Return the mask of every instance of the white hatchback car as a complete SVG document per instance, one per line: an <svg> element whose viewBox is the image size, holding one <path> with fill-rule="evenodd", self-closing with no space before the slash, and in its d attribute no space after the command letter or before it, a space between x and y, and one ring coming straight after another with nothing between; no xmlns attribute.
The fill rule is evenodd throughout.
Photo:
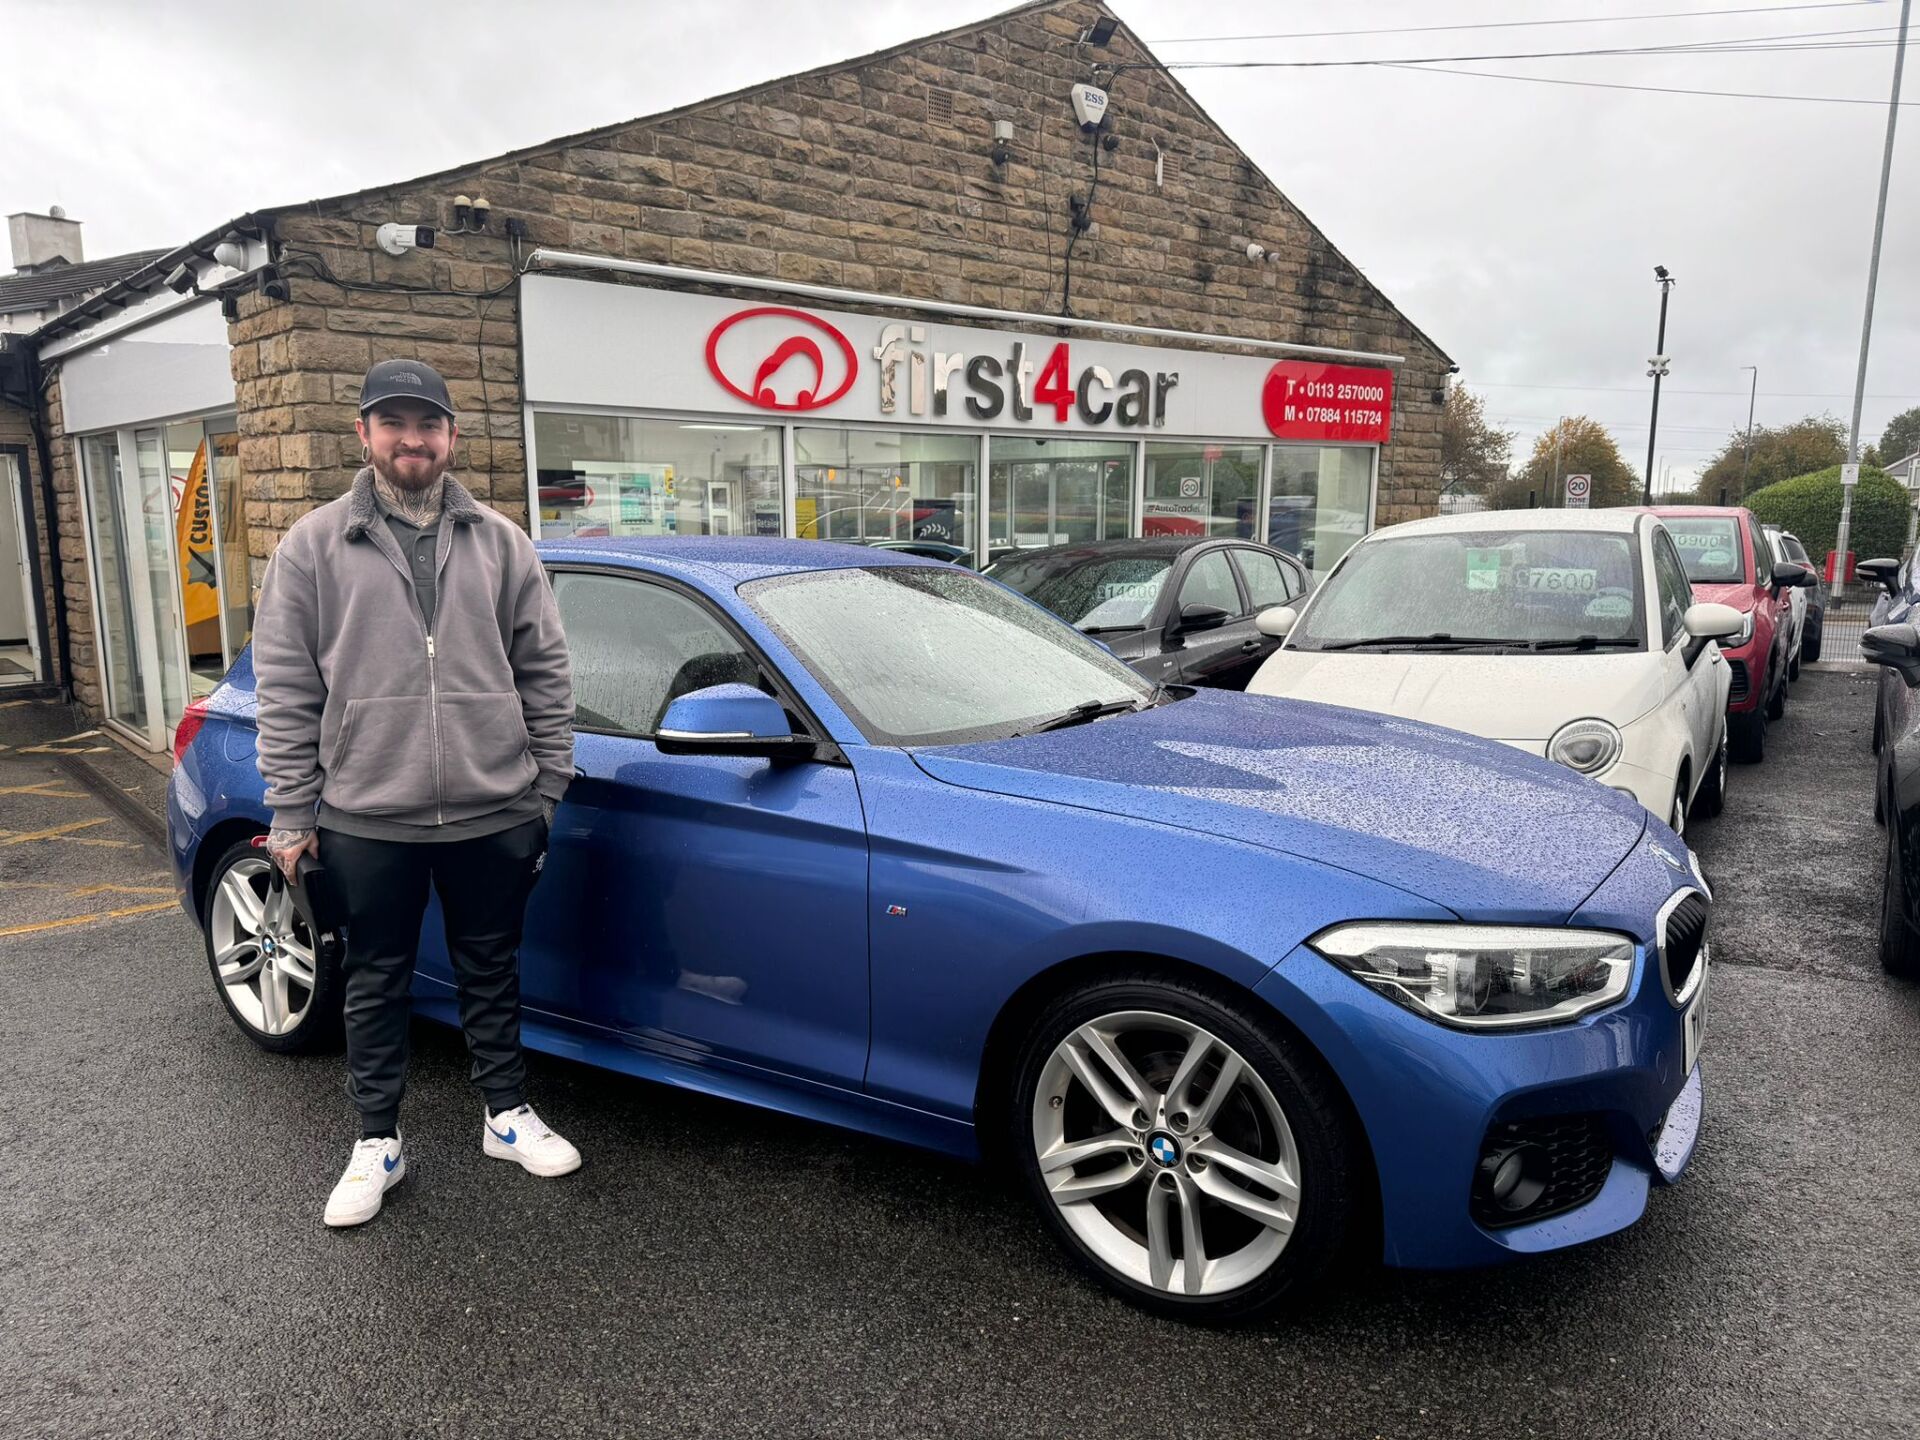
<svg viewBox="0 0 1920 1440"><path fill-rule="evenodd" d="M1301 611L1277 606L1258 615L1260 629L1285 641L1255 674L1248 692L1293 697L1422 720L1499 740L1560 763L1634 797L1679 832L1689 813L1704 817L1720 812L1728 766L1725 712L1731 675L1715 641L1740 631L1743 617L1729 606L1695 603L1681 560L1665 527L1652 515L1624 509L1589 511L1530 510L1456 515L1405 523L1374 532L1352 548Z"/></svg>

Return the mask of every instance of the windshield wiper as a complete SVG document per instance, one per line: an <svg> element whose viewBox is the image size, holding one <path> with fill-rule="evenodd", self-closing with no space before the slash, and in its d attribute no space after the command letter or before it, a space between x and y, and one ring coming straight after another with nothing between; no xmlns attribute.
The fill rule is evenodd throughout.
<svg viewBox="0 0 1920 1440"><path fill-rule="evenodd" d="M1107 625L1080 627L1083 634L1096 634L1137 631L1143 629L1143 625L1137 624Z"/></svg>
<svg viewBox="0 0 1920 1440"><path fill-rule="evenodd" d="M1039 723L1016 732L1016 736L1031 735L1084 723L1112 714L1132 712L1143 707L1143 702L1130 698L1105 702L1094 700L1086 701Z"/></svg>
<svg viewBox="0 0 1920 1440"><path fill-rule="evenodd" d="M1639 648L1642 642L1632 637L1614 637L1602 638L1589 634L1576 637L1559 639L1546 639L1530 642L1528 648L1534 651L1561 649L1588 650L1598 648Z"/></svg>
<svg viewBox="0 0 1920 1440"><path fill-rule="evenodd" d="M1335 651L1377 646L1452 648L1491 647L1512 647L1526 642L1503 639L1471 637L1457 637L1443 632L1424 635L1385 636L1323 643L1318 648L1322 651Z"/></svg>

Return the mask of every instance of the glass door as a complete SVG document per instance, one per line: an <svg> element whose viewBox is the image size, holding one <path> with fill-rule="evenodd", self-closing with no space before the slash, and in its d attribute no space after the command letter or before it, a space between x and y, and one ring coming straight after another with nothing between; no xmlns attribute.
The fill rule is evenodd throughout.
<svg viewBox="0 0 1920 1440"><path fill-rule="evenodd" d="M17 453L0 451L0 686L34 683L42 677L39 649L40 597L33 552L27 540L25 466Z"/></svg>

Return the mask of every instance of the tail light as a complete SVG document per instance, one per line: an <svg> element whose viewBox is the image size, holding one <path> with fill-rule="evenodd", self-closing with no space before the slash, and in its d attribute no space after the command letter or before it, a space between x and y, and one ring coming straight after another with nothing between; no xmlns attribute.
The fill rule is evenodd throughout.
<svg viewBox="0 0 1920 1440"><path fill-rule="evenodd" d="M181 761L186 751L201 730L207 718L207 701L203 698L192 702L185 709L174 734L173 753L176 764Z"/></svg>

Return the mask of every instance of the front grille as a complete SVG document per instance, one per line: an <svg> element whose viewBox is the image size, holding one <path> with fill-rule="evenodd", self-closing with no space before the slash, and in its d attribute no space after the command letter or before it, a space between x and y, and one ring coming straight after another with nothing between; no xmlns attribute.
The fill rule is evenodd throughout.
<svg viewBox="0 0 1920 1440"><path fill-rule="evenodd" d="M1685 996L1701 956L1705 953L1710 907L1705 897L1697 892L1686 892L1666 914L1660 948L1663 975L1669 996L1676 1004Z"/></svg>
<svg viewBox="0 0 1920 1440"><path fill-rule="evenodd" d="M1736 703L1747 699L1750 685L1746 661L1735 659L1728 662L1731 676L1731 684L1729 692L1729 704Z"/></svg>
<svg viewBox="0 0 1920 1440"><path fill-rule="evenodd" d="M1483 1144L1470 1205L1473 1220L1485 1228L1499 1228L1532 1222L1578 1208L1593 1199L1604 1185L1613 1163L1613 1148L1602 1117L1594 1113L1497 1123L1490 1128ZM1503 1196L1496 1194L1496 1179L1503 1165L1517 1155L1520 1178Z"/></svg>

